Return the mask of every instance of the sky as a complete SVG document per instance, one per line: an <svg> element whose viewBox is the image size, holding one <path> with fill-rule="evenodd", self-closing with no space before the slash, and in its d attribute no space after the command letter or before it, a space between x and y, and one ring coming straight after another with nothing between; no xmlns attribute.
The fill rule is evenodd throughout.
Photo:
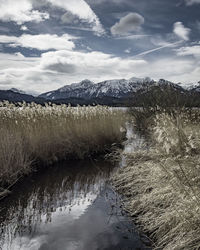
<svg viewBox="0 0 200 250"><path fill-rule="evenodd" d="M0 0L0 89L17 88L32 93L40 93L56 89L65 85L87 79L97 82L110 79L116 79L136 77L142 78L147 77L157 80L161 78L186 85L194 84L200 81L200 0L16 0Z"/></svg>

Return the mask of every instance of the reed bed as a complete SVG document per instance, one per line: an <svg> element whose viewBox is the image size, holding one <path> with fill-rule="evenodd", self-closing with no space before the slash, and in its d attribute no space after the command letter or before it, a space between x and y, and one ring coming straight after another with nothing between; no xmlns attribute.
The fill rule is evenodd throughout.
<svg viewBox="0 0 200 250"><path fill-rule="evenodd" d="M78 107L74 108L66 105L61 105L47 104L43 106L33 103L32 104L20 103L16 105L4 101L0 105L0 183L3 184L13 183L18 177L31 171L35 164L49 165L56 161L71 158L82 159L95 154L104 153L110 150L113 143L120 143L125 134L121 132L125 122L125 115L122 111L100 106L92 107Z"/></svg>
<svg viewBox="0 0 200 250"><path fill-rule="evenodd" d="M200 249L200 122L200 110L189 110L183 109L178 111L173 110L171 113L163 111L155 114L153 120L153 125L150 130L152 145L148 150L142 150L126 155L127 161L127 165L124 169L120 169L117 174L113 177L113 183L118 191L125 196L125 207L144 231L148 233L153 240L155 244L153 245L154 249L173 250L195 250Z"/></svg>

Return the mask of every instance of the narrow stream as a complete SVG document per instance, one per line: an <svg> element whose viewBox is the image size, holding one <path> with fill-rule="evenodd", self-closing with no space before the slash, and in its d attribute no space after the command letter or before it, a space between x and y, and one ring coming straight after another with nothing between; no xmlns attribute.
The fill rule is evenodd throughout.
<svg viewBox="0 0 200 250"><path fill-rule="evenodd" d="M105 250L144 250L149 249L147 240L144 235L139 234L131 220L124 212L121 207L120 198L108 183L111 174L115 171L116 167L105 161L83 160L85 161L62 162L33 174L16 185L13 193L2 202L0 204L0 250ZM135 137L131 127L127 125L127 141L124 146L124 152L136 151L143 143L143 138ZM125 158L122 158L121 167L125 164Z"/></svg>
<svg viewBox="0 0 200 250"><path fill-rule="evenodd" d="M134 230L133 225L128 217L124 214L120 207L119 198L109 185L107 181L113 170L113 166L105 162L83 161L69 162L60 163L39 173L36 173L24 180L15 187L14 194L4 200L0 205L0 249L5 250L78 250L115 249L148 249L143 243L136 230Z"/></svg>

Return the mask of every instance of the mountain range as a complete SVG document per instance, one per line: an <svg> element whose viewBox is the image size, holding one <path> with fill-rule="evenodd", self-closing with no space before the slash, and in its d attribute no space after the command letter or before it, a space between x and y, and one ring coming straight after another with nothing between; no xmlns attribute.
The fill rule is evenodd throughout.
<svg viewBox="0 0 200 250"><path fill-rule="evenodd" d="M93 82L87 79L82 81L78 83L72 83L71 85L67 85L54 91L51 91L40 95L40 97L50 100L64 99L69 98L82 98L87 99L107 97L122 98L130 95L131 93L136 92L140 89L145 87L146 86L151 86L155 84L155 81L154 81L149 78L140 79L138 78L132 78L128 80L123 79L111 80L100 82L96 84Z"/></svg>
<svg viewBox="0 0 200 250"><path fill-rule="evenodd" d="M138 96L144 96L145 93L153 91L153 89L157 88L161 90L166 91L166 87L170 88L177 92L177 93L191 95L191 93L200 93L200 81L199 85L195 85L187 89L183 88L180 84L176 84L166 80L162 79L158 81L153 80L149 77L143 78L136 78L134 77L127 80L125 79L121 79L109 80L96 83L86 79L78 83L73 83L65 86L56 90L50 91L42 94L36 97L29 95L22 91L17 89L13 88L9 90L0 90L0 100L8 100L12 102L17 102L21 101L41 103L47 102L62 103L70 103L73 105L81 104L79 105L96 104L102 104L114 106L123 105L127 105L127 100L132 99L138 99Z"/></svg>

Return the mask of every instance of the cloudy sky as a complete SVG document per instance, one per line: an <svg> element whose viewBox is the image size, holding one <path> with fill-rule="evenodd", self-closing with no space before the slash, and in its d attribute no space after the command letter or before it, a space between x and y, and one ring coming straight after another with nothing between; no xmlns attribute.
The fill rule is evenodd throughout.
<svg viewBox="0 0 200 250"><path fill-rule="evenodd" d="M43 92L85 79L89 79L98 82L102 80L119 78L142 77L148 76L156 80L162 78L176 82L183 82L184 84L197 83L200 79L200 0L16 0L0 0L0 89L7 89L14 87L30 92Z"/></svg>

